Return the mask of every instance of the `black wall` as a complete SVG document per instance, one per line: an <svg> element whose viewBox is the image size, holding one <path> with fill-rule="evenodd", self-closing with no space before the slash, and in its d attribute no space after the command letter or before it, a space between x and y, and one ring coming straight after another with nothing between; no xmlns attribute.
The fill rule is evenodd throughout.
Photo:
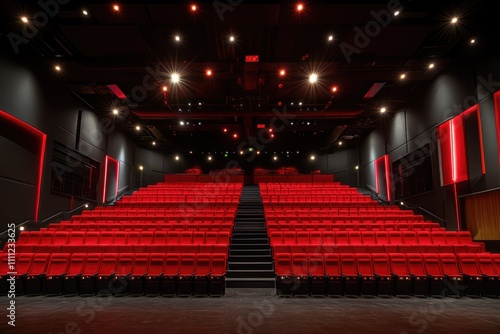
<svg viewBox="0 0 500 334"><path fill-rule="evenodd" d="M469 172L469 181L457 185L458 196L500 187L500 170L492 93L500 89L500 53L492 52L473 59L465 57L448 68L429 84L416 86L414 97L405 108L385 114L383 124L365 137L359 147L360 183L361 187L375 188L374 160L389 153L390 163L427 144L430 144L434 186L432 191L403 199L409 203L419 205L447 221L448 229L457 229L455 210L453 185L441 187L439 156L436 137L436 126L448 119L459 114L479 102L481 116L486 166L486 175L482 175L478 143L477 121L469 118L465 123ZM346 161L356 161L358 153L354 150L345 150ZM381 188L381 195L385 195L385 183ZM329 170L322 164L322 170ZM352 184L351 180L345 183Z"/></svg>
<svg viewBox="0 0 500 334"><path fill-rule="evenodd" d="M119 188L124 189L131 184L135 152L135 145L122 133L104 126L102 122L90 108L75 98L68 88L60 83L58 77L50 68L45 72L34 71L26 66L6 59L0 59L0 109L29 124L47 135L46 154L43 173L39 220L42 220L58 212L71 210L71 199L67 197L50 193L52 154L55 140L73 149L78 145L79 152L101 163L99 190L99 198L102 199L102 193L104 169L104 159L107 154L120 161L120 179ZM8 223L18 223L34 218L38 162L36 155L30 153L23 148L26 137L20 136L16 139L7 138L0 132L0 150L3 162L0 168L0 188L5 196L0 203L0 231L5 230ZM81 132L80 140L77 144L77 122L79 109L82 111ZM75 200L73 207L79 206L85 202Z"/></svg>

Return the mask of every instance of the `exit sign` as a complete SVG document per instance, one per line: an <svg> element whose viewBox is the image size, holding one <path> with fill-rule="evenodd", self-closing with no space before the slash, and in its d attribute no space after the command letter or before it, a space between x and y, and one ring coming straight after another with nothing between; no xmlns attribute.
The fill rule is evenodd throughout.
<svg viewBox="0 0 500 334"><path fill-rule="evenodd" d="M259 62L259 55L246 55L245 62Z"/></svg>

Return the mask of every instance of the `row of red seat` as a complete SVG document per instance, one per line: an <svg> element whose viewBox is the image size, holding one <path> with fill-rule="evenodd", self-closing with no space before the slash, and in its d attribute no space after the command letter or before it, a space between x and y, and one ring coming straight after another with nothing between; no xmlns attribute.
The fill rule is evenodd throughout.
<svg viewBox="0 0 500 334"><path fill-rule="evenodd" d="M279 253L275 255L276 261L275 266L277 277L277 292L281 295L302 295L306 294L319 295L439 295L453 294L462 295L493 295L498 296L500 292L500 254L481 253L477 254L422 254L412 253L370 254L366 253L348 254L333 254Z"/></svg>
<svg viewBox="0 0 500 334"><path fill-rule="evenodd" d="M163 203L185 203L187 206L190 203L216 203L219 205L222 203L238 203L240 195L228 195L206 196L201 196L197 197L189 195L145 195L143 196L129 196L131 197L124 196L121 201L117 202L117 204L125 204L132 203L130 204L143 203L154 203L157 205Z"/></svg>
<svg viewBox="0 0 500 334"><path fill-rule="evenodd" d="M15 250L20 253L98 253L140 253L144 252L153 253L157 252L160 253L176 253L180 252L185 253L207 253L214 252L228 254L228 244L202 244L198 245L190 244L154 244L144 243L142 244L95 244L73 245L72 244L60 245L55 244L51 245L18 245Z"/></svg>
<svg viewBox="0 0 500 334"><path fill-rule="evenodd" d="M222 207L218 206L188 206L179 206L152 208L136 208L114 206L100 207L96 207L93 212L135 212L140 215L147 215L152 213L175 214L198 213L207 213L211 214L215 213L220 214L231 213L235 213L237 209L237 206L229 206L227 205Z"/></svg>
<svg viewBox="0 0 500 334"><path fill-rule="evenodd" d="M124 244L144 244L175 245L179 244L183 245L198 244L229 244L230 232L226 231L215 232L195 231L145 231L141 232L113 231L76 231L72 232L66 231L55 231L48 230L44 231L26 231L20 234L17 245L61 245L109 244Z"/></svg>
<svg viewBox="0 0 500 334"><path fill-rule="evenodd" d="M371 245L376 244L382 245L399 244L407 244L411 245L416 244L430 245L451 244L456 245L460 244L464 245L479 244L474 242L469 231L391 231L387 232L383 231L311 231L274 231L270 233L270 242L272 246L276 245L313 244L319 245L324 244L349 244L354 245L367 244Z"/></svg>
<svg viewBox="0 0 500 334"><path fill-rule="evenodd" d="M130 217L134 217L136 221L144 217L144 219L152 217L163 218L169 217L176 218L181 218L208 217L215 217L219 218L230 217L234 218L236 210L229 212L194 212L196 211L188 212L190 211L182 212L156 212L144 213L128 211L106 211L84 212L81 216L86 218L93 217L105 217L103 218L112 217L110 218L117 217L123 218Z"/></svg>
<svg viewBox="0 0 500 334"><path fill-rule="evenodd" d="M289 215L298 216L306 216L310 215L321 216L325 216L343 214L350 215L358 213L367 214L372 214L384 212L396 212L402 215L414 215L413 211L407 210L402 210L398 207L379 207L375 206L359 207L349 207L339 208L335 207L321 208L316 208L312 207L308 208L290 208L289 206L273 205L268 204L264 208L264 213L277 214L285 216Z"/></svg>
<svg viewBox="0 0 500 334"><path fill-rule="evenodd" d="M429 230L427 231L436 230L446 230L437 223L385 223L363 224L290 224L286 224L268 223L268 231L342 231L408 231Z"/></svg>
<svg viewBox="0 0 500 334"><path fill-rule="evenodd" d="M356 203L360 202L364 203L373 201L370 196L356 195L313 195L307 196L303 195L299 196L289 195L262 195L262 200L264 204L269 203L275 203L279 204L284 203L302 203L300 204L315 203Z"/></svg>
<svg viewBox="0 0 500 334"><path fill-rule="evenodd" d="M106 253L59 253L55 254L43 253L23 253L16 256L15 263L16 295L25 293L30 295L43 293L50 294L113 294L156 295L160 294L171 295L189 295L193 294L202 295L222 295L224 291L223 277L225 276L227 255L216 253L185 254L175 253L166 254L162 253L124 253L120 254ZM0 258L0 293L7 294L7 282L5 278L10 272L8 255L4 254Z"/></svg>
<svg viewBox="0 0 500 334"><path fill-rule="evenodd" d="M170 216L166 217L102 217L80 216L73 216L70 222L76 223L80 222L99 223L118 223L122 222L133 223L177 223L193 223L199 221L207 223L220 221L224 223L232 223L235 219L232 217L226 217L213 215L209 216L191 216L187 215L183 217L174 217Z"/></svg>
<svg viewBox="0 0 500 334"><path fill-rule="evenodd" d="M169 231L173 230L178 231L227 231L231 232L233 229L233 223L220 223L222 222L204 223L201 224L195 223L182 224L178 223L158 223L160 224L152 223L131 223L126 222L122 223L84 223L54 224L50 224L45 230L60 231Z"/></svg>
<svg viewBox="0 0 500 334"><path fill-rule="evenodd" d="M400 244L320 244L295 244L293 245L275 245L272 250L273 254L282 253L354 253L434 253L477 253L484 252L484 247L480 244Z"/></svg>

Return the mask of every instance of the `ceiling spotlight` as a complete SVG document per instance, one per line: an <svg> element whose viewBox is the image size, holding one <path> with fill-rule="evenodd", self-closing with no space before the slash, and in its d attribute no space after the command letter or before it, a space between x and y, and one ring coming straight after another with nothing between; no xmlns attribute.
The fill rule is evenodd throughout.
<svg viewBox="0 0 500 334"><path fill-rule="evenodd" d="M164 92L167 92L168 91L168 87L167 86L163 86L162 88Z"/></svg>
<svg viewBox="0 0 500 334"><path fill-rule="evenodd" d="M298 4L297 7L297 11L299 12L303 11L304 7L303 4Z"/></svg>
<svg viewBox="0 0 500 334"><path fill-rule="evenodd" d="M274 156L273 159L274 160L276 161L278 158L277 156Z"/></svg>
<svg viewBox="0 0 500 334"><path fill-rule="evenodd" d="M302 106L302 102L299 102L299 106Z"/></svg>
<svg viewBox="0 0 500 334"><path fill-rule="evenodd" d="M153 146L156 146L156 142L154 140L152 143Z"/></svg>
<svg viewBox="0 0 500 334"><path fill-rule="evenodd" d="M89 13L85 10L82 11L83 15L87 16L88 14Z"/></svg>
<svg viewBox="0 0 500 334"><path fill-rule="evenodd" d="M230 42L234 42L235 41L235 37L234 36L230 36L229 39Z"/></svg>
<svg viewBox="0 0 500 334"><path fill-rule="evenodd" d="M337 92L337 88L338 90L337 86L333 86L332 88L332 92Z"/></svg>
<svg viewBox="0 0 500 334"><path fill-rule="evenodd" d="M400 13L400 11L398 10L394 12L394 16L398 16Z"/></svg>
<svg viewBox="0 0 500 334"><path fill-rule="evenodd" d="M209 76L213 75L212 74L212 70L211 69L207 69L206 71L206 75Z"/></svg>
<svg viewBox="0 0 500 334"><path fill-rule="evenodd" d="M400 78L403 79L407 78L406 77L406 74L401 74Z"/></svg>
<svg viewBox="0 0 500 334"><path fill-rule="evenodd" d="M28 18L24 16L22 18L21 16L21 21L24 23L28 23Z"/></svg>
<svg viewBox="0 0 500 334"><path fill-rule="evenodd" d="M281 69L279 73L281 77L282 76L285 76L286 72L284 69Z"/></svg>
<svg viewBox="0 0 500 334"><path fill-rule="evenodd" d="M433 67L435 66L434 63L430 63L432 64L429 64L429 69L435 68Z"/></svg>
<svg viewBox="0 0 500 334"><path fill-rule="evenodd" d="M317 74L314 73L310 75L309 79L310 83L313 83L317 82L318 78Z"/></svg>
<svg viewBox="0 0 500 334"><path fill-rule="evenodd" d="M400 205L403 206L404 204L404 202L400 202Z"/></svg>
<svg viewBox="0 0 500 334"><path fill-rule="evenodd" d="M276 136L273 134L271 134L270 137L273 138Z"/></svg>
<svg viewBox="0 0 500 334"><path fill-rule="evenodd" d="M113 109L112 112L114 115L118 115L119 111L117 109Z"/></svg>
<svg viewBox="0 0 500 334"><path fill-rule="evenodd" d="M199 102L198 105L201 106L202 104L202 102Z"/></svg>
<svg viewBox="0 0 500 334"><path fill-rule="evenodd" d="M212 159L212 157L210 156L208 156L208 160L211 161Z"/></svg>
<svg viewBox="0 0 500 334"><path fill-rule="evenodd" d="M172 83L178 83L180 81L180 77L179 74L175 73L174 72L171 76L171 79Z"/></svg>
<svg viewBox="0 0 500 334"><path fill-rule="evenodd" d="M56 71L60 71L61 69L62 68L58 65L57 65L54 67Z"/></svg>
<svg viewBox="0 0 500 334"><path fill-rule="evenodd" d="M234 133L233 136L234 138L238 138L238 134L236 133Z"/></svg>
<svg viewBox="0 0 500 334"><path fill-rule="evenodd" d="M471 39L470 42L470 44L474 44L476 42L475 39Z"/></svg>
<svg viewBox="0 0 500 334"><path fill-rule="evenodd" d="M452 24L456 24L458 22L458 18L457 17L453 17L451 21Z"/></svg>
<svg viewBox="0 0 500 334"><path fill-rule="evenodd" d="M355 170L359 170L359 166L357 164L355 167Z"/></svg>
<svg viewBox="0 0 500 334"><path fill-rule="evenodd" d="M176 35L175 37L175 41L179 42L180 40L180 36Z"/></svg>
<svg viewBox="0 0 500 334"><path fill-rule="evenodd" d="M198 7L197 6L193 4L192 6L191 4L191 11L193 12L197 11Z"/></svg>
<svg viewBox="0 0 500 334"><path fill-rule="evenodd" d="M85 204L85 208L88 208L90 206L87 204Z"/></svg>
<svg viewBox="0 0 500 334"><path fill-rule="evenodd" d="M329 35L328 37L328 41L333 41L333 35Z"/></svg>
<svg viewBox="0 0 500 334"><path fill-rule="evenodd" d="M193 154L193 151L189 151L190 154Z"/></svg>
<svg viewBox="0 0 500 334"><path fill-rule="evenodd" d="M140 129L142 128L138 125L134 128L138 131L142 130Z"/></svg>
<svg viewBox="0 0 500 334"><path fill-rule="evenodd" d="M256 151L256 154L259 155L260 155L260 151Z"/></svg>
<svg viewBox="0 0 500 334"><path fill-rule="evenodd" d="M184 121L180 121L179 124L182 126L184 126L185 122L184 124Z"/></svg>
<svg viewBox="0 0 500 334"><path fill-rule="evenodd" d="M179 156L175 156L175 160L178 161L179 160Z"/></svg>
<svg viewBox="0 0 500 334"><path fill-rule="evenodd" d="M228 129L227 131L227 128L224 128L223 131L225 133L227 133Z"/></svg>
<svg viewBox="0 0 500 334"><path fill-rule="evenodd" d="M24 231L25 229L24 225L23 227L22 225L19 229L19 230Z"/></svg>
<svg viewBox="0 0 500 334"><path fill-rule="evenodd" d="M139 170L143 171L142 170L144 169L142 165L139 165Z"/></svg>
<svg viewBox="0 0 500 334"><path fill-rule="evenodd" d="M240 151L240 155L244 155L244 151Z"/></svg>
<svg viewBox="0 0 500 334"><path fill-rule="evenodd" d="M386 108L384 107L380 109L381 114L382 113L385 113L386 112Z"/></svg>
<svg viewBox="0 0 500 334"><path fill-rule="evenodd" d="M342 144L342 141L339 141L338 145L341 146L342 146L343 142Z"/></svg>
<svg viewBox="0 0 500 334"><path fill-rule="evenodd" d="M113 10L117 12L121 9L120 8L119 5L114 4L116 5L113 6Z"/></svg>
<svg viewBox="0 0 500 334"><path fill-rule="evenodd" d="M315 156L313 155L311 155L310 160L315 160Z"/></svg>

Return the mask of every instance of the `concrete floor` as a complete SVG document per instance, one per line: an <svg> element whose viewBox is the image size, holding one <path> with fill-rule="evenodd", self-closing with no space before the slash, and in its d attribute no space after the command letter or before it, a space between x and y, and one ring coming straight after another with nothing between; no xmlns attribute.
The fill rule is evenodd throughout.
<svg viewBox="0 0 500 334"><path fill-rule="evenodd" d="M34 297L20 296L16 298L16 327L8 326L6 314L9 301L8 297L0 297L1 320L0 333L69 333L73 334L88 333L194 333L247 334L270 333L276 334L305 333L393 333L397 334L428 333L500 333L500 299L480 298L371 298L367 297L349 298L277 298L274 289L228 289L225 297L217 298L119 297L54 297L40 296Z"/></svg>

